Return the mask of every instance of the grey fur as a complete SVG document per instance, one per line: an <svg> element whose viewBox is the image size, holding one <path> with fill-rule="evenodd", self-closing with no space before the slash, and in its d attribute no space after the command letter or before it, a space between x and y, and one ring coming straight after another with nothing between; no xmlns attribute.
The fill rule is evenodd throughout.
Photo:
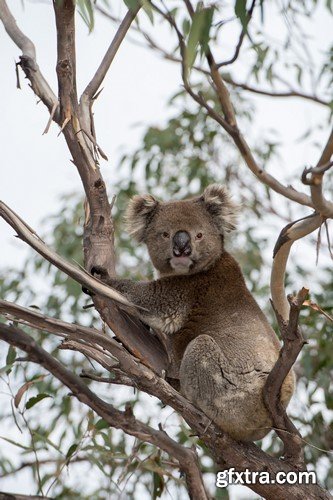
<svg viewBox="0 0 333 500"><path fill-rule="evenodd" d="M239 266L232 256L225 251L223 243L224 233L234 229L238 208L232 201L226 188L215 184L207 187L202 196L188 200L163 203L148 195L134 197L128 207L126 218L128 231L137 240L146 244L153 264L160 275L157 280L136 282L131 280L109 279L108 284L123 294L131 301L147 310L138 312L141 319L155 330L165 335L170 363L167 376L180 379L181 392L208 416L235 439L249 441L260 439L266 435L273 425L263 402L262 392L265 381L278 357L280 344L273 330L247 288ZM173 257L172 238L177 231L187 231L191 238L192 253L189 260L180 263ZM281 400L286 407L294 391L294 377L291 371L282 386Z"/></svg>

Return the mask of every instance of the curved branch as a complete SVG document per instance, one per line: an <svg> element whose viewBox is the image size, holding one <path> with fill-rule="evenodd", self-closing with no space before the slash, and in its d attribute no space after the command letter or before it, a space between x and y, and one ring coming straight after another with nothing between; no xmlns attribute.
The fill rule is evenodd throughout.
<svg viewBox="0 0 333 500"><path fill-rule="evenodd" d="M229 65L233 63L237 60L244 40L248 30L248 25L251 20L255 5L256 1L257 0L252 0L252 3L247 13L246 25L244 26L243 27L237 44L235 50L234 55L229 59L225 61L223 61L217 64L217 68L218 68Z"/></svg>
<svg viewBox="0 0 333 500"><path fill-rule="evenodd" d="M285 293L285 275L286 267L291 248L295 241L304 237L319 228L323 221L323 219L320 215L315 213L303 219L291 223L284 227L277 240L274 250L273 257L273 261L270 286L272 299L275 309L284 321L288 321L290 308Z"/></svg>
<svg viewBox="0 0 333 500"><path fill-rule="evenodd" d="M18 328L0 324L0 338L10 344L22 350L28 354L29 360L42 366L66 386L78 400L92 409L112 427L121 429L128 434L134 436L142 441L151 443L178 460L180 468L184 471L189 492L192 497L201 500L207 500L208 497L204 487L196 453L192 450L179 444L169 437L164 431L156 430L136 419L130 410L120 411L116 409L110 404L105 402L89 389L81 378L71 372L42 348L28 335Z"/></svg>
<svg viewBox="0 0 333 500"><path fill-rule="evenodd" d="M307 94L296 90L282 91L271 91L254 87L252 85L236 81L236 80L227 74L222 74L223 79L229 84L235 87L240 88L246 91L260 95L271 97L280 98L287 98L294 97L312 101L313 102L328 107L330 106L330 101L326 101L320 98L315 95Z"/></svg>
<svg viewBox="0 0 333 500"><path fill-rule="evenodd" d="M324 174L331 166L330 158L333 154L333 130L332 130L325 146L315 168L305 170L302 175L302 180L304 184L310 184L311 188L311 196L314 206L318 207L318 212L299 221L299 220L287 225L281 232L276 243L273 254L273 261L270 286L273 303L275 308L284 321L287 321L289 316L289 304L286 296L284 287L287 262L290 252L292 246L295 241L309 234L319 228L326 217L332 217L333 211L333 203L328 202L324 197L322 191L322 179ZM307 181L307 174L312 173L311 181Z"/></svg>
<svg viewBox="0 0 333 500"><path fill-rule="evenodd" d="M319 160L315 168L305 169L302 178L303 183L310 185L312 201L317 211L324 217L333 217L333 203L328 201L324 196L322 188L323 177L326 171L333 166L333 162L330 161L333 154L333 128L332 130ZM307 179L307 175L311 172L311 178L309 182Z"/></svg>
<svg viewBox="0 0 333 500"><path fill-rule="evenodd" d="M305 168L302 175L302 182L307 185L310 185L311 189L311 197L317 212L321 214L323 217L332 218L333 216L333 203L328 201L325 197L323 193L323 178L326 171L330 169L333 165L333 161L332 161L320 166L312 168ZM310 173L310 179L307 178Z"/></svg>
<svg viewBox="0 0 333 500"><path fill-rule="evenodd" d="M23 70L30 81L32 89L47 107L51 113L53 108L59 101L46 80L40 70L36 60L36 51L33 43L18 27L14 18L7 5L5 0L0 0L0 18L9 36L22 52L22 55L20 59L20 64ZM57 121L59 117L55 111L54 114L55 120Z"/></svg>

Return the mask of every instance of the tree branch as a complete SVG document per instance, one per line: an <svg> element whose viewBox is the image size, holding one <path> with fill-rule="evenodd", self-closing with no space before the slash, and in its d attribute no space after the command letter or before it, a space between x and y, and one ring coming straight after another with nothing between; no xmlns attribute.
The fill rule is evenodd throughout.
<svg viewBox="0 0 333 500"><path fill-rule="evenodd" d="M52 500L51 497L42 496L34 495L27 495L11 493L4 492L0 492L0 500Z"/></svg>
<svg viewBox="0 0 333 500"><path fill-rule="evenodd" d="M270 97L279 98L288 98L293 97L305 99L324 106L329 107L330 105L330 101L326 101L314 95L308 94L298 91L294 90L284 91L271 91L254 87L251 85L237 81L229 75L225 74L222 74L223 78L225 82L235 87L240 88L246 91L257 94Z"/></svg>
<svg viewBox="0 0 333 500"><path fill-rule="evenodd" d="M73 116L77 116L77 109L78 105L77 100L76 75L75 33L75 23L74 19L75 11L75 0L63 0L60 2L57 0L53 0L53 4L55 13L57 38L57 63L56 68L58 79L58 92L60 105L61 121L61 129L63 129Z"/></svg>
<svg viewBox="0 0 333 500"><path fill-rule="evenodd" d="M305 168L302 175L302 182L307 185L310 185L311 189L311 195L316 211L322 215L322 217L329 218L333 218L333 203L328 201L325 197L323 193L323 179L325 172L333 166L333 162L331 161L323 165L311 168ZM307 177L310 173L310 179Z"/></svg>
<svg viewBox="0 0 333 500"><path fill-rule="evenodd" d="M108 71L119 48L125 37L132 23L140 9L141 5L139 3L135 9L129 9L124 18L120 24L116 33L96 72L94 76L85 89L80 99L85 102L93 99Z"/></svg>
<svg viewBox="0 0 333 500"><path fill-rule="evenodd" d="M63 321L46 315L39 312L34 309L29 309L8 301L0 299L0 314L10 319L16 318L15 320L41 330L45 330L59 336L72 339L82 339L91 342L95 342L118 359L119 357L127 361L127 356L131 355L116 341L109 336L97 330L97 329Z"/></svg>
<svg viewBox="0 0 333 500"><path fill-rule="evenodd" d="M101 348L95 344L85 341L81 340L63 340L58 348L61 350L69 350L79 352L85 356L95 361L101 365L105 369L109 371L115 366L118 366L118 361L112 357L111 357Z"/></svg>
<svg viewBox="0 0 333 500"><path fill-rule="evenodd" d="M199 410L176 391L164 380L156 375L148 368L141 364L134 361L129 354L131 364L126 367L135 387L157 397L164 403L175 409L187 422L193 430L203 440L210 450L216 463L235 467L239 471L248 469L259 472L263 470L263 463L266 471L274 477L280 471L288 472L294 470L288 464L266 454L253 443L241 443L235 441L218 428ZM329 495L317 485L288 485L288 498L299 498L300 494L306 495L307 500L328 499ZM273 499L277 497L283 498L285 493L285 485L262 485L258 483L250 486L254 491L268 499ZM14 343L11 333L14 329L0 324L0 338L26 351L32 341L38 350L40 348L24 333L25 339L22 344ZM110 423L103 413L99 412L94 407L90 406L103 418ZM8 334L4 339L1 327L5 326ZM125 364L120 360L121 369L125 372ZM58 378L63 381L56 373L46 368ZM133 435L127 428L121 427L126 432ZM85 400L83 402L89 406L89 402ZM146 437L142 439L150 442ZM143 438L135 434L139 439ZM28 337L29 343L25 342ZM166 449L158 444L162 449Z"/></svg>
<svg viewBox="0 0 333 500"><path fill-rule="evenodd" d="M211 76L215 85L215 89L222 107L225 117L216 112L205 100L201 94L196 94L189 83L187 77L187 73L185 63L185 45L183 37L172 15L168 12L164 12L152 2L153 8L164 17L175 31L178 38L181 56L182 72L182 76L185 89L193 99L205 108L210 116L221 125L232 138L247 166L258 179L261 182L288 199L313 208L313 204L311 198L304 193L299 192L290 187L284 186L274 177L259 167L245 139L239 130L237 124L236 119L230 97L221 76L218 71L214 58L210 50L207 51L207 58L210 69ZM189 0L186 0L187 7L191 16L193 16L194 10Z"/></svg>
<svg viewBox="0 0 333 500"><path fill-rule="evenodd" d="M290 306L285 293L285 275L286 267L291 248L295 241L304 237L319 228L323 221L323 218L317 213L291 223L283 228L276 242L273 254L273 262L271 274L271 280L270 285L272 301L277 312L284 321L288 322Z"/></svg>
<svg viewBox="0 0 333 500"><path fill-rule="evenodd" d="M303 183L310 185L312 200L317 212L318 212L324 217L333 217L333 203L328 201L324 196L322 188L323 178L326 171L333 166L333 162L331 160L333 153L333 128L332 130L316 167L307 169L304 170L302 177ZM312 174L310 180L307 179L308 174Z"/></svg>
<svg viewBox="0 0 333 500"><path fill-rule="evenodd" d="M92 409L111 426L122 430L128 434L136 437L142 441L151 443L178 460L180 468L184 471L189 492L192 497L201 500L207 500L208 498L202 480L202 476L199 467L196 454L193 450L180 445L169 437L164 431L156 430L136 419L130 410L126 410L123 412L116 409L111 405L102 400L88 388L80 378L69 371L58 361L43 349L28 335L19 329L2 324L0 324L0 338L3 340L27 353L30 360L42 366L66 386L78 400Z"/></svg>
<svg viewBox="0 0 333 500"><path fill-rule="evenodd" d="M276 363L268 376L263 390L264 402L273 420L274 428L284 445L284 450L283 452L284 460L298 469L305 469L302 438L299 432L289 418L284 407L281 402L280 398L280 394L283 382L294 364L302 348L306 343L298 326L298 320L301 307L308 293L308 289L303 288L295 297L289 296L288 298L290 305L289 322L284 321L272 304L278 321L283 341L283 345Z"/></svg>
<svg viewBox="0 0 333 500"><path fill-rule="evenodd" d="M54 107L59 101L46 80L40 70L36 60L36 53L34 44L18 27L15 20L8 7L5 0L0 0L0 18L9 36L22 52L22 56L20 58L20 64L27 77L30 81L32 89L34 92L48 108L50 113ZM54 118L57 122L59 118L59 114L54 111Z"/></svg>
<svg viewBox="0 0 333 500"><path fill-rule="evenodd" d="M287 263L291 248L295 241L309 234L319 228L326 217L332 217L333 213L333 203L327 201L324 197L322 191L322 181L324 173L332 166L330 160L333 153L333 130L332 130L315 168L305 169L302 175L302 180L304 184L310 184L311 188L311 197L319 213L315 213L312 215L288 224L281 232L277 240L273 253L273 262L271 274L271 295L275 309L284 321L288 321L289 315L289 303L286 297L285 290L285 275ZM308 173L311 173L311 179L307 180Z"/></svg>
<svg viewBox="0 0 333 500"><path fill-rule="evenodd" d="M52 264L76 281L96 293L113 300L131 309L136 306L132 304L118 292L107 286L101 281L91 275L86 271L81 269L65 260L65 259L49 248L37 234L18 216L7 206L4 202L0 201L0 215L17 233L19 238L25 242Z"/></svg>
<svg viewBox="0 0 333 500"><path fill-rule="evenodd" d="M84 370L80 373L80 377L103 383L125 385L131 387L136 387L131 378L126 375L123 371L116 368L112 368L112 377L107 377L99 376L92 372L88 372Z"/></svg>

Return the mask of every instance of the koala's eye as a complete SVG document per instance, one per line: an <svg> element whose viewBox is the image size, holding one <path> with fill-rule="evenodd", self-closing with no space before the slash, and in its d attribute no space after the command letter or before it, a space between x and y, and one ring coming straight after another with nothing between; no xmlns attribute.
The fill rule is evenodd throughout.
<svg viewBox="0 0 333 500"><path fill-rule="evenodd" d="M166 239L170 237L170 234L167 232L163 232L162 234L163 238L165 238Z"/></svg>
<svg viewBox="0 0 333 500"><path fill-rule="evenodd" d="M200 231L196 236L196 239L202 239L203 235Z"/></svg>

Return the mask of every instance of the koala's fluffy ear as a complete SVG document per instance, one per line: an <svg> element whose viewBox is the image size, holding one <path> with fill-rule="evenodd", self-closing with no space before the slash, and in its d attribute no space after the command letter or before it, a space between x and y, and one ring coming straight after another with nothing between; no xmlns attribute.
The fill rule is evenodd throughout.
<svg viewBox="0 0 333 500"><path fill-rule="evenodd" d="M233 231L236 227L237 219L240 208L241 207L231 200L231 196L228 190L224 186L217 184L212 184L206 188L201 198L204 203L207 210L213 218L214 222L217 226L221 233Z"/></svg>
<svg viewBox="0 0 333 500"><path fill-rule="evenodd" d="M143 242L145 238L145 232L148 225L152 218L157 207L159 203L152 195L146 194L144 195L135 195L130 201L125 214L125 224L127 232L138 242Z"/></svg>

